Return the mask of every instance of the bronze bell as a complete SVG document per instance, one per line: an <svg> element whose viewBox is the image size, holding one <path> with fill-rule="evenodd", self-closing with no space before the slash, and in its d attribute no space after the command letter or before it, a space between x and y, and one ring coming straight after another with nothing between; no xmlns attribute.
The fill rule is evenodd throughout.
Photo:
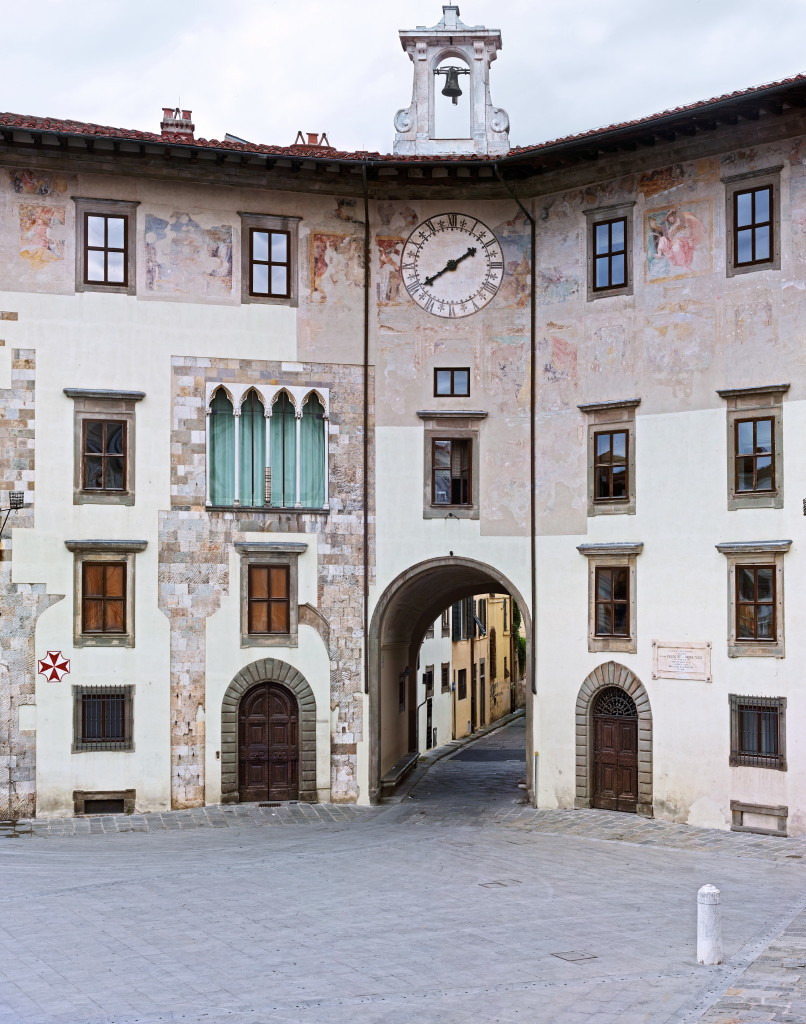
<svg viewBox="0 0 806 1024"><path fill-rule="evenodd" d="M459 85L459 71L455 68L447 68L445 85L442 90L442 95L446 96L451 98L453 104L457 105L457 98L462 95L462 91Z"/></svg>

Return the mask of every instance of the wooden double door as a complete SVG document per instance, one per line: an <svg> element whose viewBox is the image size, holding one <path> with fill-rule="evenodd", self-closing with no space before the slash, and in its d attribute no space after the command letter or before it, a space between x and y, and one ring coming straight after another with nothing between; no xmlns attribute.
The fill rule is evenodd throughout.
<svg viewBox="0 0 806 1024"><path fill-rule="evenodd" d="M249 690L241 700L239 711L238 743L239 801L278 801L299 799L299 745L298 706L295 697L283 687L266 681Z"/></svg>
<svg viewBox="0 0 806 1024"><path fill-rule="evenodd" d="M628 696L619 690L617 697L606 690L595 707L593 717L593 788L592 807L636 813L638 797L638 720L634 704Z"/></svg>

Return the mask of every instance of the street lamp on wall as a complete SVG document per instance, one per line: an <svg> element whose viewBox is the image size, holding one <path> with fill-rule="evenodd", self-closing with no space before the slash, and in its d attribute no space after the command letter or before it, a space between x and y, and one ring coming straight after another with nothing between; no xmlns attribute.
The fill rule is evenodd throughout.
<svg viewBox="0 0 806 1024"><path fill-rule="evenodd" d="M5 513L0 530L0 536L4 530L10 514L14 511L18 511L24 507L24 503L25 493L20 491L11 491L9 494L9 505L7 509L0 508L0 514Z"/></svg>

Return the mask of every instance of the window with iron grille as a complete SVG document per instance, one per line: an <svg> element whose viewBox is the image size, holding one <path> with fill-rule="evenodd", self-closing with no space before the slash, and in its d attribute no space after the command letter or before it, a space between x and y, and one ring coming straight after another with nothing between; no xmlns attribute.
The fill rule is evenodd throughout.
<svg viewBox="0 0 806 1024"><path fill-rule="evenodd" d="M774 250L773 190L771 185L765 185L760 187L737 190L733 195L734 264L738 267L772 262Z"/></svg>
<svg viewBox="0 0 806 1024"><path fill-rule="evenodd" d="M82 424L82 488L86 490L119 492L126 490L126 422L85 419Z"/></svg>
<svg viewBox="0 0 806 1024"><path fill-rule="evenodd" d="M472 439L432 439L432 505L447 506L467 506L472 504L472 485L471 476L472 454Z"/></svg>
<svg viewBox="0 0 806 1024"><path fill-rule="evenodd" d="M98 750L102 751L133 750L133 685L118 686L74 686L74 733L73 752Z"/></svg>
<svg viewBox="0 0 806 1024"><path fill-rule="evenodd" d="M434 666L432 665L427 666L423 675L423 682L425 694L425 698L433 697L434 691Z"/></svg>
<svg viewBox="0 0 806 1024"><path fill-rule="evenodd" d="M594 502L627 501L629 496L629 465L628 458L629 434L627 430L594 432Z"/></svg>
<svg viewBox="0 0 806 1024"><path fill-rule="evenodd" d="M731 746L729 763L733 766L751 766L786 770L785 741L785 720L786 698L758 697L749 697L729 695L731 718Z"/></svg>
<svg viewBox="0 0 806 1024"><path fill-rule="evenodd" d="M607 636L626 637L630 636L629 621L629 567L597 567L595 575L595 636Z"/></svg>

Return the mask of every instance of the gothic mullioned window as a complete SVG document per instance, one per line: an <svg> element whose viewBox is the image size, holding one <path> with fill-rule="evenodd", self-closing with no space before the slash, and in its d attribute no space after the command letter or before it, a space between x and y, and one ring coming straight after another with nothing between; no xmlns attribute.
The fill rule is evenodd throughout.
<svg viewBox="0 0 806 1024"><path fill-rule="evenodd" d="M328 472L327 455L328 389L227 385L209 385L207 447L208 504L217 507L328 509Z"/></svg>

